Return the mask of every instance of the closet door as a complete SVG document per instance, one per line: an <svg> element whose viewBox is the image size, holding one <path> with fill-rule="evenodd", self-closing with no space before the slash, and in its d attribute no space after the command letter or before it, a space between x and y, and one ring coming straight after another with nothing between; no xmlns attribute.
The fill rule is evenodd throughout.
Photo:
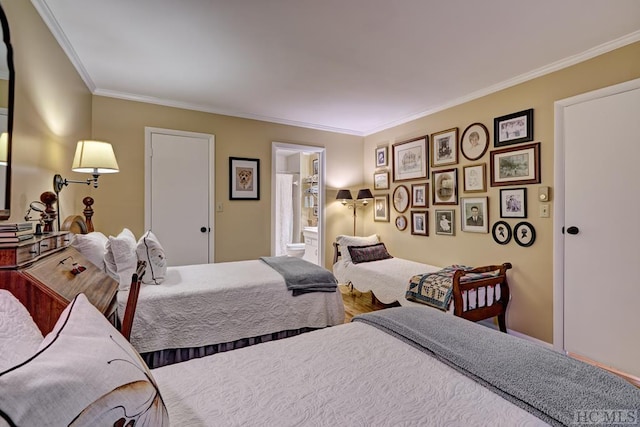
<svg viewBox="0 0 640 427"><path fill-rule="evenodd" d="M214 261L213 250L214 232L213 217L213 176L213 136L187 132L151 128L147 128L145 223L157 236L165 251L168 265L172 266L209 263Z"/></svg>
<svg viewBox="0 0 640 427"><path fill-rule="evenodd" d="M640 376L640 280L637 275L640 261L640 88L615 93L571 105L564 108L565 209L564 228L564 349L635 376Z"/></svg>

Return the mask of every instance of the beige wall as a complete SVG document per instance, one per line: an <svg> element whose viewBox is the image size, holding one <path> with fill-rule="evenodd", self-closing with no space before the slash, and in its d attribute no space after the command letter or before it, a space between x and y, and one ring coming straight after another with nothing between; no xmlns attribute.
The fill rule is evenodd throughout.
<svg viewBox="0 0 640 427"><path fill-rule="evenodd" d="M461 156L458 165L459 197L489 196L489 225L500 219L499 200L499 189L522 186L488 187L487 193L466 193L461 192L462 166L485 163L489 174L489 153L493 148L493 118L530 108L534 109L534 141L541 141L541 184L527 185L528 221L533 224L537 234L535 243L529 248L520 247L513 240L503 247L494 242L490 234L462 232L460 228L460 208L456 206L456 237L435 235L433 209L446 207L429 205L430 237L413 236L408 229L402 232L395 228L394 221L397 214L392 208L391 223L373 222L370 211L366 216L365 234L378 233L387 244L391 253L397 256L438 265L460 264L477 265L511 262L514 268L510 273L512 299L508 314L508 328L552 343L552 268L553 246L552 239L553 219L539 217L538 186L554 186L554 101L614 84L640 77L640 43L636 43L585 62L441 112L365 137L364 158L365 181L372 187L375 148L381 145L389 145L419 136L457 127L461 134L470 123L481 122L490 130L490 148L480 160L471 162ZM377 194L392 193L397 184L392 184L390 190L373 192ZM519 220L506 219L513 227ZM412 181L404 182L409 188ZM550 204L553 212L553 199Z"/></svg>
<svg viewBox="0 0 640 427"><path fill-rule="evenodd" d="M1 4L8 18L12 43L14 50L15 78L15 94L13 138L11 221L22 221L30 201L38 200L42 192L52 190L53 174L59 173L66 177L70 169L76 141L91 135L91 94L29 0L1 0ZM77 210L76 192L83 189L70 187L61 192L61 203L62 217Z"/></svg>
<svg viewBox="0 0 640 427"><path fill-rule="evenodd" d="M145 126L212 134L215 135L216 201L224 204L224 211L215 213L215 262L251 259L270 254L271 204L271 142L280 142L326 147L327 184L330 189L325 196L330 200L335 199L335 188L358 184L362 179L362 161L363 139L359 137L289 126L104 97L94 96L93 101L93 136L113 143L121 173L102 176L100 188L92 191L96 200L94 222L97 228L108 234L116 234L126 225L138 236L144 231L144 166ZM230 201L228 195L228 160L229 156L260 158L260 180L261 193L259 201ZM334 221L334 213L330 208L327 213L328 239L339 233L348 232L350 223L343 223L342 216ZM331 252L327 251L327 259L331 261ZM180 224L180 218L176 218L176 225Z"/></svg>
<svg viewBox="0 0 640 427"><path fill-rule="evenodd" d="M351 234L352 214L334 200L338 188L372 187L374 148L457 126L461 133L468 124L479 121L491 130L494 117L534 107L534 139L541 142L542 185L553 186L553 101L577 94L640 77L640 42L566 69L365 138L95 96L91 94L29 1L23 0L0 0L8 17L15 52L16 86L11 220L20 221L29 202L51 188L52 175L59 172L67 178L84 179L86 175L70 173L70 166L76 140L89 136L113 142L122 173L102 176L98 190L73 184L61 193L61 217L81 211L81 200L86 194L96 197L96 227L108 234L115 234L125 225L139 235L144 228L144 127L149 126L215 134L216 138L216 201L225 203L224 211L216 214L216 261L247 259L270 253L270 174L272 141L324 146L327 152L326 235L326 265L331 266L331 243L337 234ZM358 212L358 234L379 233L394 255L440 265L463 263L473 265L509 261L515 266L511 274L513 297L508 316L509 328L549 342L552 338L552 220L538 218L537 185L530 185L528 197L529 220L537 230L537 240L531 248L521 248L513 242L505 246L496 245L489 234L462 233L458 225L455 237L436 236L430 223L430 237L420 237L397 231L392 223L373 222L370 207ZM228 200L228 156L261 158L261 200L257 202L232 202ZM499 218L498 198L499 188L488 188L491 224ZM469 163L462 156L458 169ZM488 152L480 161L488 162Z"/></svg>

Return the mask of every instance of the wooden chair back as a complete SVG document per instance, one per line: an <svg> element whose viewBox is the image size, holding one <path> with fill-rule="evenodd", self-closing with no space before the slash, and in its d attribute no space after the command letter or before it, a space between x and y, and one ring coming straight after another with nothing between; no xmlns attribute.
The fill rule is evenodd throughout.
<svg viewBox="0 0 640 427"><path fill-rule="evenodd" d="M141 282L146 266L146 261L138 261L136 272L132 275L132 279L126 306L121 327L121 333L128 341L130 338L139 293Z"/></svg>

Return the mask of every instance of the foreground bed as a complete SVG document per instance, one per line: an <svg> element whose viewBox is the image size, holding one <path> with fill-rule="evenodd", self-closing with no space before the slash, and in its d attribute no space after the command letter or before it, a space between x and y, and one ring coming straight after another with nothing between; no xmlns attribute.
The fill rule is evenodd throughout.
<svg viewBox="0 0 640 427"><path fill-rule="evenodd" d="M617 416L633 420L640 405L640 390L612 374L537 345L434 310L401 307L360 316L355 322L294 337L147 371L125 339L80 295L64 312L54 330L32 354L22 355L24 362L0 370L0 426L3 418L12 425L92 425L170 425L189 426L226 425L461 425L569 425L589 415L591 422L616 410Z"/></svg>
<svg viewBox="0 0 640 427"><path fill-rule="evenodd" d="M338 241L334 243L334 259L333 272L340 283L348 284L361 292L372 292L373 297L385 305L424 306L425 301L419 303L407 298L407 292L410 281L417 285L420 278L442 271L443 268L390 256L384 249L361 262L354 262L348 252L348 247L365 250L383 244L378 241L377 235L366 237L338 236ZM502 332L507 332L506 321L506 312L510 297L509 287L506 272L513 267L509 262L497 265L489 265L466 270L458 270L451 276L451 305L435 300L428 301L427 303L444 311L450 311L457 316L473 321L477 321L497 317L499 327Z"/></svg>

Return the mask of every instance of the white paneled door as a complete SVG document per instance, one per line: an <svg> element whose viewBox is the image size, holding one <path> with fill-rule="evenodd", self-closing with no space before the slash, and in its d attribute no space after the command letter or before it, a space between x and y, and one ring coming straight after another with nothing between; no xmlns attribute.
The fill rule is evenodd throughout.
<svg viewBox="0 0 640 427"><path fill-rule="evenodd" d="M560 143L556 145L557 156L564 157L564 218L557 218L566 231L562 236L564 247L563 295L557 295L557 299L563 300L563 318L556 315L555 321L563 323L563 330L558 335L564 337L564 350L583 356L640 378L640 280L637 273L640 255L640 87L624 86L621 92L599 91L592 95L577 97L556 110L556 125L565 129L555 136L564 142L564 154ZM556 167L556 174L562 174Z"/></svg>
<svg viewBox="0 0 640 427"><path fill-rule="evenodd" d="M213 262L213 208L214 146L213 135L209 135L152 128L146 128L145 171L145 226L156 234L165 251L168 265L174 266Z"/></svg>

